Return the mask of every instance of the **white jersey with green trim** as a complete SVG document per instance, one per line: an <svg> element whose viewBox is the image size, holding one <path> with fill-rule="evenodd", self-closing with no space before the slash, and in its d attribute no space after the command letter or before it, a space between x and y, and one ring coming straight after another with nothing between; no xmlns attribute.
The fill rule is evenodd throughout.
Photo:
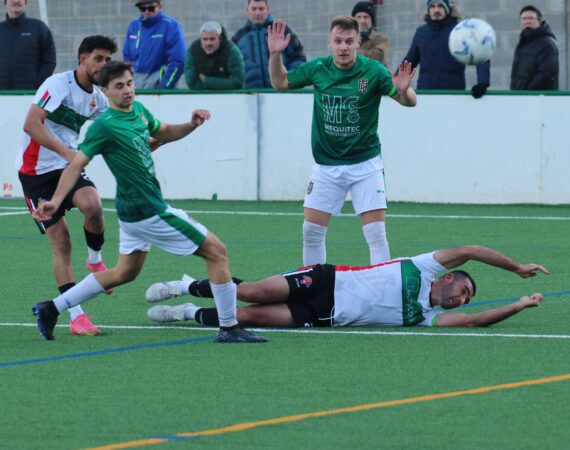
<svg viewBox="0 0 570 450"><path fill-rule="evenodd" d="M443 310L438 307L433 307L430 303L431 284L436 274L445 270L445 267L436 261L433 252L410 258L402 258L371 266L360 267L336 266L334 296L334 326L432 326L435 318Z"/></svg>
<svg viewBox="0 0 570 450"><path fill-rule="evenodd" d="M36 93L33 102L48 113L44 125L47 131L56 139L72 150L77 150L80 130L83 124L88 120L93 120L102 114L108 106L107 99L98 87L94 86L92 92L85 91L77 82L75 71L69 71L53 75L45 80ZM21 147L15 165L19 172L28 175L38 175L65 168L68 163L62 156L40 145L24 132Z"/></svg>

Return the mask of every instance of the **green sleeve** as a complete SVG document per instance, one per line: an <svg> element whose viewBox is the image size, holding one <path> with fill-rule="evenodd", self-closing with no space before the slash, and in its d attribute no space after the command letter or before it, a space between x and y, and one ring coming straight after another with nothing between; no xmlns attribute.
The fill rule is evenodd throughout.
<svg viewBox="0 0 570 450"><path fill-rule="evenodd" d="M148 123L148 129L151 135L159 129L161 125L160 121L154 117L150 111L143 105L139 102L138 104L142 111Z"/></svg>
<svg viewBox="0 0 570 450"><path fill-rule="evenodd" d="M313 84L313 79L315 68L322 58L316 58L308 62L304 63L299 67L288 72L287 76L289 89L298 89L303 87L308 86Z"/></svg>
<svg viewBox="0 0 570 450"><path fill-rule="evenodd" d="M108 133L106 128L101 120L96 120L87 130L85 138L81 144L79 144L79 150L85 154L90 160L95 156L99 154L104 154L106 149L108 148Z"/></svg>
<svg viewBox="0 0 570 450"><path fill-rule="evenodd" d="M185 78L187 84L190 89L198 90L203 89L202 83L199 79L195 64L194 64L190 45L187 50L185 64L184 68Z"/></svg>
<svg viewBox="0 0 570 450"><path fill-rule="evenodd" d="M392 76L386 67L382 64L374 60L376 68L378 72L379 82L379 94L383 96L387 96L394 97L397 93L397 88L393 85Z"/></svg>
<svg viewBox="0 0 570 450"><path fill-rule="evenodd" d="M206 76L202 84L204 89L221 90L242 89L245 84L245 71L243 57L238 47L233 45L228 56L228 72L231 77L216 77Z"/></svg>

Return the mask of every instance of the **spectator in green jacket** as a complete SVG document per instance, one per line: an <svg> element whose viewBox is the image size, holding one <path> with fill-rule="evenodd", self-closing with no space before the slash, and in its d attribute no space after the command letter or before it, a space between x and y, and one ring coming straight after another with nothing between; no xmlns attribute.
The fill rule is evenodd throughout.
<svg viewBox="0 0 570 450"><path fill-rule="evenodd" d="M207 21L200 27L200 38L192 43L187 51L185 66L185 78L190 89L199 90L223 90L240 89L244 87L245 74L243 57L239 49L227 36L226 30L216 21Z"/></svg>

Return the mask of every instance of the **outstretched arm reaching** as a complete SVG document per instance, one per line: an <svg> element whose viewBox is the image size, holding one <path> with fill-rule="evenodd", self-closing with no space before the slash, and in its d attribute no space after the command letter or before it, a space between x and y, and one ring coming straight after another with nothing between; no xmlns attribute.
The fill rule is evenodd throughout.
<svg viewBox="0 0 570 450"><path fill-rule="evenodd" d="M417 97L415 91L410 86L416 71L408 61L404 61L400 65L397 71L392 76L392 80L394 85L398 91L398 94L393 98L399 103L404 106L412 107L417 104Z"/></svg>
<svg viewBox="0 0 570 450"><path fill-rule="evenodd" d="M434 257L438 262L448 269L455 268L462 265L470 260L478 261L490 265L502 268L502 269L513 272L524 278L528 278L536 276L538 271L548 275L549 271L541 265L535 264L522 264L506 256L495 250L482 246L463 246L453 248L440 250L435 252Z"/></svg>
<svg viewBox="0 0 570 450"><path fill-rule="evenodd" d="M529 297L527 296L521 297L517 302L498 308L491 309L480 313L472 314L448 313L442 313L437 316L435 325L439 327L482 327L494 324L504 320L514 315L527 308L538 306L543 299L542 293L535 293Z"/></svg>

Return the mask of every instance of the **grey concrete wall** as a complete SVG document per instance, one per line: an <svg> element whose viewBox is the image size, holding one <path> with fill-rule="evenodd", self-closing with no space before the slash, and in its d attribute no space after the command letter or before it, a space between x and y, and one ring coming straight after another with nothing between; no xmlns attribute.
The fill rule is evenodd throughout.
<svg viewBox="0 0 570 450"><path fill-rule="evenodd" d="M519 9L530 2L540 8L558 38L561 71L560 82L561 89L568 89L568 30L570 26L570 0L455 0L464 17L480 17L491 23L495 29L498 37L498 47L492 61L492 89L507 89L509 84L510 68L519 32ZM76 65L76 49L81 39L88 34L100 33L115 36L121 45L128 22L138 16L132 0L99 0L92 2L81 0L47 0L49 25L55 36L58 53L58 71L69 70ZM330 20L336 15L349 14L356 0L272 0L270 4L274 15L288 21L302 39L309 58L327 53L326 42ZM245 10L246 0L164 0L165 12L177 18L184 28L187 45L198 37L198 29L205 20L219 20L232 35L245 21ZM390 38L389 65L392 70L405 55L415 30L422 22L422 17L426 10L424 0L375 0L379 5L377 11L379 31ZM29 0L29 16L40 17L38 0ZM475 69L467 69L467 79L469 84L475 83Z"/></svg>

